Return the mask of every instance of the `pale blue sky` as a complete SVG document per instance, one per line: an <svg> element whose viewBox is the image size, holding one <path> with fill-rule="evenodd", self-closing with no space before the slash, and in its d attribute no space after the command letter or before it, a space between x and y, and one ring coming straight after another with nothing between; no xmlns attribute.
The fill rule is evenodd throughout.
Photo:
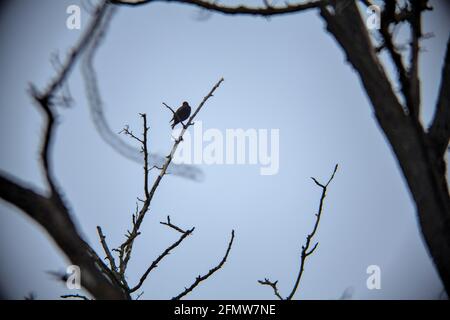
<svg viewBox="0 0 450 320"><path fill-rule="evenodd" d="M130 263L128 282L134 284L157 255L177 238L178 234L158 223L169 213L174 223L185 228L196 226L194 234L163 262L143 286L143 299L170 299L220 260L226 248L231 229L236 229L236 240L225 267L186 297L192 299L273 299L272 289L258 285L257 280L266 277L279 281L279 288L285 296L291 288L297 272L300 248L312 226L321 191L308 177L327 180L336 162L341 167L330 186L317 238L320 246L309 259L296 299L337 299L349 287L353 287L354 299L393 299L436 298L443 288L420 237L413 203L389 146L374 120L370 104L354 72L315 11L267 19L213 14L205 21L198 20L199 9L179 4L156 3L135 8L121 7L113 19L105 41L96 57L95 63L107 118L112 129L117 132L128 123L135 132L141 131L139 112L146 112L149 118L151 149L162 154L168 153L171 147L169 122L171 115L160 102L176 106L186 99L195 107L222 76L226 80L198 116L205 128L280 129L280 170L276 176L261 176L257 165L200 166L205 176L204 182L196 182L173 176L166 176L158 190ZM66 7L79 1L46 1L17 0L3 6L0 12L0 66L2 70L0 93L0 168L37 187L43 187L43 179L38 163L38 146L42 125L41 118L26 92L29 81L42 88L54 72L49 61L50 54L57 50L63 56L82 33L65 28ZM60 109L60 122L53 154L57 180L64 190L78 224L90 244L101 254L95 226L101 225L110 243L117 247L129 225L137 196L142 196L142 167L118 154L103 142L91 120L78 64L68 82L75 104L69 109ZM0 202L0 284L9 298L20 298L32 291L39 298L56 298L69 291L45 274L45 270L64 270L68 263L41 228L13 207ZM444 51L450 28L450 12L441 1L432 1L436 11L424 14L424 29L435 36L424 41L421 69L424 119L429 120L435 103ZM366 267L372 264L380 265L382 273L382 290L366 289ZM90 16L82 11L82 31Z"/></svg>

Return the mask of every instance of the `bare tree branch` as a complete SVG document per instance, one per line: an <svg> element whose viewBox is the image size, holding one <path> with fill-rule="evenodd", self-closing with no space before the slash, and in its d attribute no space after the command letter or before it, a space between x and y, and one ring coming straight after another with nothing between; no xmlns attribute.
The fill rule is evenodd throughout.
<svg viewBox="0 0 450 320"><path fill-rule="evenodd" d="M128 144L118 137L113 129L112 130L105 116L104 109L104 103L102 99L98 83L97 75L94 66L94 58L101 44L104 39L113 15L118 7L114 6L108 6L107 12L103 21L93 33L93 39L86 48L82 61L82 75L85 85L88 103L93 123L101 138L119 154L135 162L141 163L142 159L140 149ZM195 166L184 164L172 164L170 168L170 173L179 176L197 181L203 180L203 172ZM158 167L162 167L166 159L164 157L154 153L149 153L149 165Z"/></svg>
<svg viewBox="0 0 450 320"><path fill-rule="evenodd" d="M81 54L86 48L92 39L93 35L98 27L102 22L103 18L107 11L107 8L109 4L109 0L103 0L98 6L95 10L87 29L74 47L66 58L64 63L62 64L61 69L50 82L45 90L41 95L41 99L48 100L52 98L56 91L60 88L67 78Z"/></svg>
<svg viewBox="0 0 450 320"><path fill-rule="evenodd" d="M167 216L167 222L161 222L159 223L167 226L179 232L184 234L185 233L187 232L177 226L171 223L170 216Z"/></svg>
<svg viewBox="0 0 450 320"><path fill-rule="evenodd" d="M115 263L115 260L106 242L106 238L104 235L100 226L97 226L97 230L100 240L102 246L106 255L106 257L108 260L110 264L110 268L111 270L119 281L120 281L120 276L118 275L118 271L117 267Z"/></svg>
<svg viewBox="0 0 450 320"><path fill-rule="evenodd" d="M74 298L84 300L92 300L83 295L77 294L69 294L67 295L61 295L60 297L65 299L70 298Z"/></svg>
<svg viewBox="0 0 450 320"><path fill-rule="evenodd" d="M205 9L226 14L234 15L237 14L248 15L269 16L294 13L318 7L320 3L324 3L325 1L314 0L295 4L291 4L287 3L283 6L277 7L272 6L254 7L249 7L241 5L232 7L219 4L215 1L195 0L175 0L171 1L167 0L111 0L111 4L134 6L142 5L154 2L158 2L162 1L167 2L175 2L189 4Z"/></svg>
<svg viewBox="0 0 450 320"><path fill-rule="evenodd" d="M134 292L141 286L149 272L156 266L157 261L153 267L151 266L144 275L139 284L130 290L125 279L125 274L132 252L134 242L140 233L140 227L150 207L151 202L156 191L163 177L167 174L167 170L173 158L173 156L185 132L189 126L193 124L193 120L208 99L209 99L224 80L222 77L204 98L194 112L174 143L172 149L154 182L150 190L148 186L149 163L148 162L148 130L146 114L140 114L143 120L144 131L142 138L137 137L127 126L122 132L130 136L141 144L141 151L144 156L144 198L141 209L135 213L132 218L132 230L127 232L125 241L116 249L112 250L118 253L119 261L118 272L121 278L123 285L127 287L129 292ZM177 246L188 234L184 233L179 242L168 248L168 251L160 257L161 259L171 250Z"/></svg>
<svg viewBox="0 0 450 320"><path fill-rule="evenodd" d="M316 218L314 226L311 232L307 236L305 245L302 246L299 271L295 282L293 288L290 293L285 299L286 300L291 300L296 292L298 288L304 269L306 258L312 254L316 249L319 243L315 243L311 249L310 248L312 239L316 233L320 222L321 215L323 211L323 206L326 195L327 188L330 183L333 179L338 168L337 163L334 168L333 172L326 184L323 184L313 177L311 177L315 184L322 188L322 192L319 204L318 212L315 214ZM273 282L266 278L263 280L257 280L262 285L268 285L273 289L274 293L280 300L284 300L281 296L277 287L278 281Z"/></svg>
<svg viewBox="0 0 450 320"><path fill-rule="evenodd" d="M128 295L119 288L113 284L114 282L107 271L107 267L86 242L82 239L77 230L67 211L55 204L53 200L43 196L17 182L7 177L5 173L0 173L0 197L20 209L44 228L59 247L70 260L74 264L79 266L83 275L81 278L81 284L85 288L95 297L99 299L126 299Z"/></svg>
<svg viewBox="0 0 450 320"><path fill-rule="evenodd" d="M159 256L152 263L149 267L141 277L138 284L134 287L130 289L130 293L131 293L138 290L142 285L151 271L157 267L159 262L165 257L170 254L171 250L172 250L178 246L182 241L194 231L195 227L193 227L182 234L179 239L170 246Z"/></svg>
<svg viewBox="0 0 450 320"><path fill-rule="evenodd" d="M421 101L420 92L419 65L419 52L420 48L419 41L422 36L422 24L421 20L422 16L422 11L426 9L426 1L420 0L411 0L412 10L412 15L410 19L411 39L412 37L411 46L410 69L408 74L410 83L409 96L410 94L410 102L413 107L413 116L417 119L419 118Z"/></svg>
<svg viewBox="0 0 450 320"><path fill-rule="evenodd" d="M229 241L228 247L224 256L220 262L217 266L211 269L210 269L208 273L202 276L199 275L191 286L187 288L182 292L176 296L171 299L174 300L178 300L180 299L189 293L203 281L207 279L208 278L222 267L226 261L230 252L234 239L234 229L233 231L232 229L230 243Z"/></svg>
<svg viewBox="0 0 450 320"><path fill-rule="evenodd" d="M448 292L450 288L450 231L450 201L446 177L442 175L442 171L434 160L429 148L425 133L420 123L415 118L405 114L389 82L386 74L376 55L365 25L354 2L339 14L334 14L325 6L321 7L321 14L327 24L327 29L335 38L346 54L349 61L356 70L367 94L370 98L377 121L385 134L398 160L399 164L415 202L423 235L441 277Z"/></svg>
<svg viewBox="0 0 450 320"><path fill-rule="evenodd" d="M436 109L431 125L428 131L428 137L436 154L440 158L442 158L449 144L450 132L450 37L449 37L443 66L440 86ZM444 176L445 174L445 168L444 170Z"/></svg>
<svg viewBox="0 0 450 320"><path fill-rule="evenodd" d="M29 189L21 183L15 181L4 174L0 174L0 197L16 206L42 226L48 233L73 264L79 265L82 273L81 284L95 297L101 299L126 299L130 296L118 286L108 268L89 245L83 240L73 222L69 212L63 201L53 176L50 158L51 148L55 133L55 119L53 99L57 91L64 83L79 57L91 39L94 30L99 26L108 6L107 1L103 1L97 8L93 17L86 30L63 64L60 69L45 90L41 93L32 85L30 93L45 116L44 122L45 126L40 153L41 157L41 164L48 184L50 188L50 197L45 197Z"/></svg>
<svg viewBox="0 0 450 320"><path fill-rule="evenodd" d="M277 286L278 282L278 280L273 282L271 281L267 278L263 279L265 280L258 280L258 284L259 283L262 285L266 285L270 286L273 290L276 297L281 300L284 300L282 296L280 294Z"/></svg>
<svg viewBox="0 0 450 320"><path fill-rule="evenodd" d="M163 102L162 104L171 111L175 118L176 116L177 120L180 120L178 116L176 115L176 111L175 111L169 106L165 103ZM182 125L183 127L187 127L186 126L183 121L179 121Z"/></svg>

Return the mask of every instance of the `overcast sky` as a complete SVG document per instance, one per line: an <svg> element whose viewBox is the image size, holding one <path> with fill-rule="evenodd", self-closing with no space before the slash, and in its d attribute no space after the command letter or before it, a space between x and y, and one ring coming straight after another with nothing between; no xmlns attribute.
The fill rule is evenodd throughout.
<svg viewBox="0 0 450 320"><path fill-rule="evenodd" d="M185 100L195 107L222 76L225 80L198 115L204 130L214 128L225 134L225 129L279 129L279 171L273 175L260 175L260 165L198 165L204 174L201 182L170 175L165 177L158 190L135 246L128 273L128 282L134 284L152 261L178 237L177 233L159 223L170 213L173 222L183 228L196 227L195 232L152 273L142 288L144 299L165 299L173 297L219 262L225 251L232 228L236 233L235 242L226 265L185 298L192 299L273 299L273 290L256 282L266 277L276 280L284 297L291 290L298 270L300 249L313 225L321 190L310 180L310 176L326 182L337 162L340 167L329 189L317 238L320 246L308 260L296 299L337 299L347 290L354 299L433 299L439 297L442 286L425 247L418 227L414 205L391 149L375 121L370 104L353 69L315 11L276 17L270 19L216 14L207 17L196 7L178 4L156 3L133 8L120 7L96 56L95 63L107 121L115 133L128 124L136 133L141 131L140 112L148 113L151 151L164 155L171 149L170 113L161 103L177 107ZM0 169L41 190L45 187L38 161L38 149L43 120L26 92L29 82L43 89L55 72L49 60L52 52L64 56L87 27L89 15L83 8L81 15L81 30L66 29L67 6L81 1L17 0L2 5L0 13L0 66L1 70L0 103ZM56 177L69 203L74 218L88 242L103 256L95 227L101 225L111 246L118 246L130 224L136 201L143 193L142 166L120 155L102 140L92 120L78 64L68 81L71 94L75 101L71 108L58 108L60 122L52 155ZM45 270L65 270L69 262L40 227L22 213L5 202L0 202L0 285L7 298L20 299L32 291L38 299L53 299L70 291L46 274ZM435 35L423 41L421 68L424 124L428 123L435 105L443 57L450 28L450 12L441 1L431 1L436 10L424 14L424 31ZM381 268L381 290L368 290L366 269L371 264Z"/></svg>

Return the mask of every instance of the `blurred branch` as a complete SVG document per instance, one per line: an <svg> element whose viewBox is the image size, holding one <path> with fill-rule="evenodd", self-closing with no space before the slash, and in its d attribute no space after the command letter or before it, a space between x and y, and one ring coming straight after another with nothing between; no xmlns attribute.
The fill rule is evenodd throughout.
<svg viewBox="0 0 450 320"><path fill-rule="evenodd" d="M139 149L125 142L117 136L114 130L112 130L105 116L104 109L104 103L102 100L96 72L94 66L94 57L106 35L111 19L117 8L109 5L107 14L100 25L93 33L93 39L87 47L82 60L82 76L85 86L89 108L91 113L92 121L97 131L102 139L117 152L123 156L138 163L142 163L142 155ZM169 171L175 175L194 180L199 181L203 179L203 172L198 168L192 165L172 164ZM149 165L158 167L162 167L166 159L162 156L152 153L148 153Z"/></svg>
<svg viewBox="0 0 450 320"><path fill-rule="evenodd" d="M68 209L63 200L63 196L58 189L53 175L50 155L55 133L56 123L54 109L54 96L63 85L79 57L92 38L93 31L98 27L106 12L108 6L107 1L103 1L97 8L85 32L66 58L45 90L40 92L31 84L30 89L30 94L44 115L44 130L40 152L42 168L50 189L50 195L47 197L39 194L28 187L3 173L0 174L0 197L20 209L44 228L72 263L79 266L83 275L80 283L95 297L101 299L128 299L128 294L117 285L108 268L89 245L83 240L71 217Z"/></svg>
<svg viewBox="0 0 450 320"><path fill-rule="evenodd" d="M423 11L430 10L426 0L412 0L410 6L406 5L403 7L399 8L399 12L396 12L396 1L386 1L384 9L381 16L381 24L380 33L383 39L383 43L380 48L386 48L395 66L403 97L404 97L410 115L417 121L420 114L420 81L418 73L419 55L420 46L419 41L422 36L421 25L421 15ZM394 42L393 35L389 30L392 25L397 26L399 23L407 21L411 30L411 48L409 68L404 65L402 55L397 48Z"/></svg>
<svg viewBox="0 0 450 320"><path fill-rule="evenodd" d="M323 184L313 177L311 177L315 184L319 186L322 190L321 196L319 204L318 212L315 214L316 218L314 226L311 232L307 236L305 245L302 246L299 272L295 282L293 288L290 293L284 300L291 300L296 292L298 288L301 278L303 274L306 258L312 254L316 249L318 245L318 241L310 248L312 240L317 231L320 221L321 215L323 211L323 206L326 195L327 188L333 179L338 168L337 163L334 168L333 172L326 184ZM262 285L266 285L270 286L273 290L275 295L281 300L283 299L278 290L277 285L278 281L273 282L266 278L263 280L257 280Z"/></svg>
<svg viewBox="0 0 450 320"><path fill-rule="evenodd" d="M428 131L428 138L435 153L438 158L443 160L444 154L449 144L450 132L450 36L447 42L447 47L443 65L439 93L434 116L430 127ZM445 175L445 162L443 170Z"/></svg>
<svg viewBox="0 0 450 320"><path fill-rule="evenodd" d="M102 22L107 10L109 4L109 0L103 0L97 7L94 12L86 31L83 34L75 46L74 46L62 65L60 70L50 82L47 87L41 95L41 99L48 100L53 97L55 93L61 86L65 81L73 68L76 62L84 50L85 50L92 39L95 32Z"/></svg>
<svg viewBox="0 0 450 320"><path fill-rule="evenodd" d="M293 13L303 11L314 8L317 8L320 4L326 2L320 0L304 2L293 4L286 3L282 6L277 7L269 5L268 6L266 0L264 6L260 7L249 7L241 5L237 6L227 6L219 4L217 1L193 0L111 0L111 4L134 6L142 5L154 2L175 2L193 5L201 8L220 13L233 15L237 14L263 16L270 16Z"/></svg>
<svg viewBox="0 0 450 320"><path fill-rule="evenodd" d="M69 294L67 295L61 295L60 297L65 299L70 298L74 298L84 300L92 300L83 295L77 294Z"/></svg>
<svg viewBox="0 0 450 320"><path fill-rule="evenodd" d="M224 256L220 262L217 266L211 269L210 269L208 273L202 276L198 276L192 285L176 296L171 299L173 300L178 300L180 299L189 293L203 281L207 279L208 278L222 267L226 261L230 252L234 239L234 230L232 230L231 234L231 238Z"/></svg>
<svg viewBox="0 0 450 320"><path fill-rule="evenodd" d="M259 283L262 285L266 285L270 286L273 290L275 295L278 299L283 300L282 296L280 294L277 286L278 282L278 280L273 282L271 281L267 278L263 279L265 280L258 280L258 284Z"/></svg>
<svg viewBox="0 0 450 320"><path fill-rule="evenodd" d="M178 119L180 118L176 115L176 111L175 111L169 106L165 103L163 102L162 104L171 111L173 116L177 118L176 119L180 120ZM183 121L180 121L180 123L181 123L183 127L187 127L186 126Z"/></svg>

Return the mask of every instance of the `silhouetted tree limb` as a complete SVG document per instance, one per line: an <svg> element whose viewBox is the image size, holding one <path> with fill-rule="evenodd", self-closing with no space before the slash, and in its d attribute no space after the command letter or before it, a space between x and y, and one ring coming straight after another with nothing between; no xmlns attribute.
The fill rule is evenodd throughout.
<svg viewBox="0 0 450 320"><path fill-rule="evenodd" d="M94 66L94 58L101 44L105 37L112 19L118 7L109 5L106 9L107 11L102 21L93 32L92 38L87 47L83 56L81 65L82 77L84 81L88 104L94 126L102 139L117 152L123 156L136 162L141 163L142 160L140 150L120 139L115 132L110 126L105 115L104 108L104 103L102 99L98 82L98 78ZM171 164L169 170L171 174L198 181L203 180L203 172L195 166L184 164ZM161 167L164 163L166 159L162 156L152 152L148 154L149 160L149 164L153 167Z"/></svg>
<svg viewBox="0 0 450 320"><path fill-rule="evenodd" d="M186 125L180 133L178 137L174 142L172 149L153 184L150 190L148 188L148 174L149 170L147 142L147 132L148 130L146 116L145 114L141 114L144 122L144 129L143 138L141 139L137 137L126 127L122 132L136 140L141 144L141 150L144 155L144 198L142 206L139 212L136 216L133 216L133 225L132 230L128 232L127 239L116 251L119 252L119 273L123 276L126 270L127 265L132 251L132 247L135 239L139 234L139 230L145 216L149 209L153 197L171 162L174 154L178 146L182 140L184 134L189 126L193 124L193 120L208 99L213 96L214 91L217 89L224 80L222 77L204 98L189 119Z"/></svg>
<svg viewBox="0 0 450 320"><path fill-rule="evenodd" d="M144 273L136 286L130 289L130 293L137 291L142 285L151 271L157 267L159 262L165 257L175 248L188 236L194 231L195 227L192 228L184 232L177 241L172 244L172 245L165 249L163 253L155 259Z"/></svg>
<svg viewBox="0 0 450 320"><path fill-rule="evenodd" d="M411 94L408 90L403 94L407 109L400 103L376 54L370 39L368 31L354 2L343 11L338 14L331 13L325 6L321 7L321 14L327 23L327 28L343 49L349 61L358 73L362 83L372 103L376 118L381 128L385 134L397 158L415 202L423 235L447 291L450 290L450 239L450 203L445 174L445 163L442 156L437 157L430 144L425 131L415 115L416 111L408 105L408 96L417 97L418 92ZM411 78L412 72L407 79L409 89L415 80ZM445 144L448 145L448 135ZM440 116L446 116L443 112Z"/></svg>
<svg viewBox="0 0 450 320"><path fill-rule="evenodd" d="M116 264L115 259L110 251L101 228L97 227L99 238L106 255L106 259L110 262L110 271L128 294L132 294L141 288L151 271L155 269L162 260L171 253L171 251L177 247L193 232L195 227L185 231L172 223L168 215L167 222L159 222L181 233L181 235L178 240L164 250L150 265L143 274L137 284L131 288L126 281L126 270L131 257L135 240L141 234L140 227L144 219L150 208L151 202L158 187L162 179L167 173L167 169L171 162L177 146L183 141L183 136L189 126L193 125L193 120L209 98L213 96L213 94L223 81L222 77L204 98L189 119L186 125L183 125L183 129L175 140L170 154L166 157L166 161L161 168L157 167L160 171L151 188L149 188L149 171L155 167L149 168L148 129L146 114L140 114L143 121L143 130L142 137L138 136L127 126L120 132L128 136L139 144L141 152L143 156L144 182L144 199L137 198L142 204L141 209L136 203L136 210L132 217L132 226L131 231L127 231L126 238L122 244L117 248L112 250L118 254L118 265ZM180 294L179 297L183 296L194 289L200 282L206 279L223 266L229 253L234 237L234 232L225 256L219 265L214 268L206 275L197 280L188 290Z"/></svg>
<svg viewBox="0 0 450 320"><path fill-rule="evenodd" d="M443 159L443 156L447 148L450 136L450 38L449 36L442 73L440 87L436 109L432 123L428 131L428 137L431 144L435 151L436 155L439 159ZM444 168L445 170L445 163Z"/></svg>
<svg viewBox="0 0 450 320"><path fill-rule="evenodd" d="M300 265L298 274L296 280L292 289L288 296L284 299L279 292L277 285L279 281L270 281L267 277L263 280L257 280L262 285L268 285L273 289L275 296L281 300L290 300L292 299L298 288L303 274L306 258L312 254L316 249L318 245L318 241L311 247L311 243L312 239L316 233L319 225L321 216L323 211L324 200L326 196L327 187L333 179L338 168L337 163L333 171L331 176L326 184L322 184L315 178L311 177L315 184L319 186L322 190L319 206L317 213L315 214L316 218L315 223L311 232L307 235L306 239L306 243L302 247L300 259Z"/></svg>
<svg viewBox="0 0 450 320"><path fill-rule="evenodd" d="M326 23L327 29L343 50L350 64L354 67L369 98L377 121L388 141L396 158L414 200L423 236L447 292L450 291L450 227L450 199L446 176L447 166L444 155L449 143L450 132L449 89L450 85L448 47L442 73L441 85L434 118L428 132L424 129L420 121L420 109L421 105L419 67L420 42L423 37L421 26L421 16L424 11L431 10L427 0L385 1L381 17L381 27L378 33L383 42L378 48L372 42L375 37L370 35L360 13L355 0L329 0L302 2L298 4L250 8L245 6L229 7L215 1L195 0L174 0L173 2L188 4L215 12L233 15L271 16L303 11L309 9L317 9L320 15ZM390 29L403 22L410 28L411 38L408 64L404 63L403 55L398 49ZM384 66L377 55L382 49L386 49L393 62L401 90L398 96L395 91ZM156 2L156 0L112 0L112 4L136 6ZM364 0L359 2L366 6L373 5L372 1Z"/></svg>
<svg viewBox="0 0 450 320"><path fill-rule="evenodd" d="M290 4L287 2L282 6L271 6L266 2L263 7L250 7L242 5L232 7L230 6L222 5L217 1L193 0L111 0L111 3L119 5L136 6L142 5L155 2L174 2L194 5L200 8L222 13L224 14L237 15L235 14L247 15L270 16L292 13L303 11L313 8L317 8L321 2L327 2L315 0L303 2L295 4Z"/></svg>
<svg viewBox="0 0 450 320"><path fill-rule="evenodd" d="M66 295L61 295L61 298L65 299L72 298L84 300L90 300L90 299L83 295L77 294L70 294Z"/></svg>
<svg viewBox="0 0 450 320"><path fill-rule="evenodd" d="M187 232L177 226L171 223L171 221L170 216L167 216L167 222L161 222L159 223L167 226L183 234Z"/></svg>
<svg viewBox="0 0 450 320"><path fill-rule="evenodd" d="M231 249L234 240L234 236L235 236L234 230L232 230L231 235L230 241L224 256L218 265L208 271L205 275L201 276L200 275L197 277L192 285L188 287L182 292L176 296L171 299L173 300L178 300L180 299L189 293L203 281L210 277L213 274L221 268L225 263L227 259Z"/></svg>
<svg viewBox="0 0 450 320"><path fill-rule="evenodd" d="M86 47L91 38L93 32L98 26L106 11L107 3L103 1L96 9L87 31L67 57L55 76L50 82L46 89L40 92L32 85L30 89L30 94L44 115L44 130L40 152L42 168L50 189L49 196L42 195L30 189L24 184L1 173L0 178L0 197L20 209L43 227L72 263L79 266L82 274L81 283L92 295L99 299L126 299L129 295L116 284L107 267L94 251L82 238L73 222L68 209L63 200L61 192L57 186L53 174L51 162L51 147L54 139L56 126L54 106L54 99L58 90L64 83L80 55Z"/></svg>

